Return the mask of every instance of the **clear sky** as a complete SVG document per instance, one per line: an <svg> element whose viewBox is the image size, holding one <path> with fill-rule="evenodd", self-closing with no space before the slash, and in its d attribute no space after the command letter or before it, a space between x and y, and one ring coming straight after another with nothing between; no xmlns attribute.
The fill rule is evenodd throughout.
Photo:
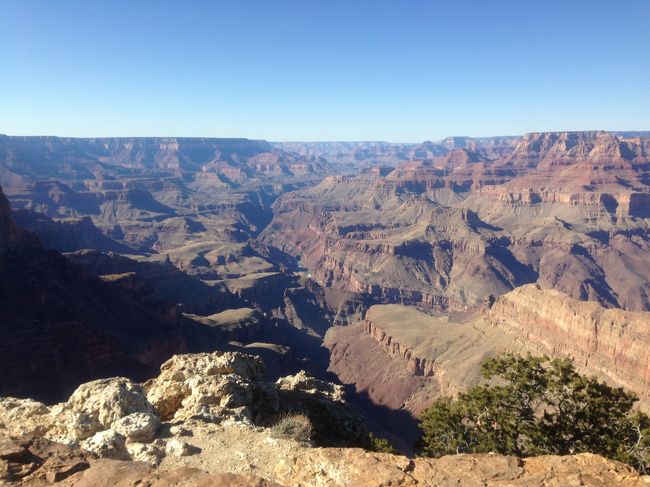
<svg viewBox="0 0 650 487"><path fill-rule="evenodd" d="M364 140L419 141L453 135L505 135L535 131L593 129L650 130L650 0L450 0L444 1L390 0L249 0L215 1L115 0L0 0L0 134L87 136L236 136L277 140Z"/></svg>

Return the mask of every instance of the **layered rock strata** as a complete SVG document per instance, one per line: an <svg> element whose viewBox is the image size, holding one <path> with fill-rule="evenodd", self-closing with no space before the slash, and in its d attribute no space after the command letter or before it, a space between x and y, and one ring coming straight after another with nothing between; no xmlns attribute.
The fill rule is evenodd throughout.
<svg viewBox="0 0 650 487"><path fill-rule="evenodd" d="M493 326L514 330L526 340L546 350L553 355L567 355L573 358L581 369L607 378L612 382L637 392L647 405L650 396L650 312L631 312L618 309L606 309L595 303L578 301L554 290L543 289L535 285L526 285L498 298L488 313L488 321Z"/></svg>
<svg viewBox="0 0 650 487"><path fill-rule="evenodd" d="M650 242L647 204L650 193L650 155L644 138L598 132L532 133L493 150L472 142L437 155L429 147L417 152L425 158L409 160L387 174L369 171L358 176L330 176L317 186L281 196L274 207L274 217L261 238L302 259L317 281L324 285L367 294L381 302L414 305L437 309L459 310L476 305L490 294L498 296L524 284L538 282L582 300L596 301L607 307L641 310L650 309Z"/></svg>
<svg viewBox="0 0 650 487"><path fill-rule="evenodd" d="M577 369L582 373L596 376L614 386L621 386L636 393L640 397L639 407L646 411L650 406L648 380L650 312L635 312L604 308L596 303L579 301L559 292L531 284L515 289L473 313L435 316L412 308L396 305L377 305L370 308L363 321L347 327L333 327L326 335L325 344L330 351L330 369L343 383L354 385L357 391L366 394L376 404L417 414L437 397L456 393L478 383L480 379L480 365L486 358L504 352L544 354L554 357L568 356L574 360Z"/></svg>
<svg viewBox="0 0 650 487"><path fill-rule="evenodd" d="M365 330L374 340L378 342L382 349L391 356L399 357L407 362L407 368L408 372L415 376L421 376L430 377L435 374L435 369L430 360L416 356L411 348L403 345L374 324L371 317L366 317L363 324Z"/></svg>

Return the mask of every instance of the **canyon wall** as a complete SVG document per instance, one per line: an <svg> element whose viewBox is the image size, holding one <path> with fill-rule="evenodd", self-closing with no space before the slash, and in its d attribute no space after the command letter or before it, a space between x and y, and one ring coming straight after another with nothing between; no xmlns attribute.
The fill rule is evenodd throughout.
<svg viewBox="0 0 650 487"><path fill-rule="evenodd" d="M434 376L435 370L432 360L422 357L418 357L411 348L405 345L401 344L393 337L373 323L372 318L366 318L363 323L364 331L370 335L390 357L397 357L403 359L406 363L406 368L409 373L415 376L422 376L429 377Z"/></svg>
<svg viewBox="0 0 650 487"><path fill-rule="evenodd" d="M520 138L498 141L450 141L451 145L426 143L392 171L369 170L357 176L330 176L314 187L280 196L274 207L274 218L261 235L263 240L301 259L322 285L369 294L381 302L408 304L440 310L461 310L481 303L486 296L504 294L519 286L536 282L563 292L576 299L594 301L606 307L650 311L650 212L650 156L645 138L628 138L604 132L531 133Z"/></svg>
<svg viewBox="0 0 650 487"><path fill-rule="evenodd" d="M639 406L644 410L650 409L650 312L635 312L605 308L595 303L576 300L562 293L532 284L519 287L474 312L435 316L409 307L397 305L378 305L371 307L362 321L352 326L331 328L326 335L325 344L330 349L330 368L345 384L352 384L378 404L406 410L416 415L436 398L464 390L480 382L480 365L487 358L504 352L542 354L554 357L568 356L573 359L579 372L596 376L612 385L634 391L640 398Z"/></svg>
<svg viewBox="0 0 650 487"><path fill-rule="evenodd" d="M596 303L577 301L555 290L543 289L535 285L526 285L498 298L488 313L488 321L493 326L514 330L526 340L546 349L551 354L557 356L567 355L573 358L580 369L607 379L611 382L637 392L646 403L650 398L650 312L631 312L618 309L606 309Z"/></svg>

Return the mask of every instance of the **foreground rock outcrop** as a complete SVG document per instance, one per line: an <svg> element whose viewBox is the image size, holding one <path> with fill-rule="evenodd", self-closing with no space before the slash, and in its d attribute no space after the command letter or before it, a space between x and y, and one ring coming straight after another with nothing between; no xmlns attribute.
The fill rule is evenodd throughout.
<svg viewBox="0 0 650 487"><path fill-rule="evenodd" d="M102 379L80 386L67 402L48 407L30 399L0 398L0 483L37 486L55 483L71 486L164 486L179 485L270 486L487 485L578 485L597 486L614 485L633 486L648 485L650 481L622 464L587 454L565 457L544 457L524 459L497 455L459 455L433 459L411 459L397 455L374 453L357 448L315 448L313 443L279 433L271 426L280 413L301 411L311 419L315 430L314 439L326 440L326 428L330 439L352 444L368 433L359 417L347 406L340 386L322 382L302 372L294 376L282 378L275 383L263 382L264 366L259 358L238 353L218 353L175 356L161 367L161 374L143 386L123 378Z"/></svg>
<svg viewBox="0 0 650 487"><path fill-rule="evenodd" d="M286 485L317 486L334 485L381 486L397 485L402 486L533 486L637 486L650 484L650 477L642 477L624 465L610 461L596 455L586 454L565 457L547 456L524 459L499 455L456 455L433 459L412 459L386 454L374 454L351 449L343 450L317 449L305 452L298 456L290 456L276 468L276 478Z"/></svg>
<svg viewBox="0 0 650 487"><path fill-rule="evenodd" d="M321 448L307 448L295 445L283 452L284 456L270 469L260 472L237 473L215 471L223 466L213 462L202 469L189 466L177 466L167 469L154 467L141 462L125 461L98 458L85 452L42 440L33 440L0 445L0 472L31 472L20 485L35 486L58 484L64 486L164 486L285 487L366 486L479 486L581 486L602 487L609 486L636 487L650 485L650 477L643 477L626 466L589 453L565 457L547 456L524 459L508 456L486 454L480 455L463 454L433 459L411 459L395 455L371 453L359 449Z"/></svg>
<svg viewBox="0 0 650 487"><path fill-rule="evenodd" d="M121 377L93 381L79 386L66 402L49 407L32 399L0 398L0 433L8 438L42 437L46 440L81 449L102 458L143 461L156 466L167 456L189 456L202 450L187 439L193 428L209 425L226 425L253 430L271 425L281 416L292 413L305 413L313 423L313 440L321 444L364 445L369 439L363 419L345 403L342 387L315 379L304 372L279 379L276 383L262 381L265 370L260 358L236 352L177 355L163 364L159 376L142 385Z"/></svg>

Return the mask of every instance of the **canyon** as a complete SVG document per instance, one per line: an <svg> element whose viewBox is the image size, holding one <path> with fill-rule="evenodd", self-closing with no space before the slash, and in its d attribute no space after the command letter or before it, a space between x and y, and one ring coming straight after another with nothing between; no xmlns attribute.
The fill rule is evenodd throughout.
<svg viewBox="0 0 650 487"><path fill-rule="evenodd" d="M316 186L281 196L275 204L274 217L260 238L301 259L320 284L365 293L384 301L452 311L478 305L491 294L497 296L524 284L536 282L545 287L556 289L578 299L596 301L606 306L634 310L650 310L648 298L648 216L650 160L647 138L621 139L606 132L527 134L494 159L492 149L455 149L442 156L406 162L384 176L373 172L354 176L329 176Z"/></svg>
<svg viewBox="0 0 650 487"><path fill-rule="evenodd" d="M261 356L267 366L254 379L271 383L303 373L344 390L356 421L409 454L417 437L416 417L436 398L454 394L480 382L481 361L504 352L572 357L579 371L636 392L640 410L650 409L650 133L593 131L540 133L503 137L455 137L412 145L377 142L270 142L244 139L0 137L0 398L38 399L46 409L67 399L83 382L120 376L139 382L153 379L168 358L210 352ZM405 460L353 450L322 450L291 444L296 454L283 471L264 471L262 483L318 485L314 464L335 472L341 457L360 465L391 469ZM444 465L418 459L392 475L426 485ZM524 479L529 469L549 469L560 460L506 459L490 459ZM141 469L142 477L195 466L205 472L207 463L171 461L161 470ZM578 455L565 461L612 472L620 468ZM84 474L120 467L105 460L90 459ZM490 463L482 457L464 457L446 462L470 463L481 472ZM251 443L267 441L263 430L250 430ZM212 431L189 423L199 440ZM138 460L132 453L110 462ZM354 479L350 468L341 476ZM231 441L238 435L221 431Z"/></svg>

